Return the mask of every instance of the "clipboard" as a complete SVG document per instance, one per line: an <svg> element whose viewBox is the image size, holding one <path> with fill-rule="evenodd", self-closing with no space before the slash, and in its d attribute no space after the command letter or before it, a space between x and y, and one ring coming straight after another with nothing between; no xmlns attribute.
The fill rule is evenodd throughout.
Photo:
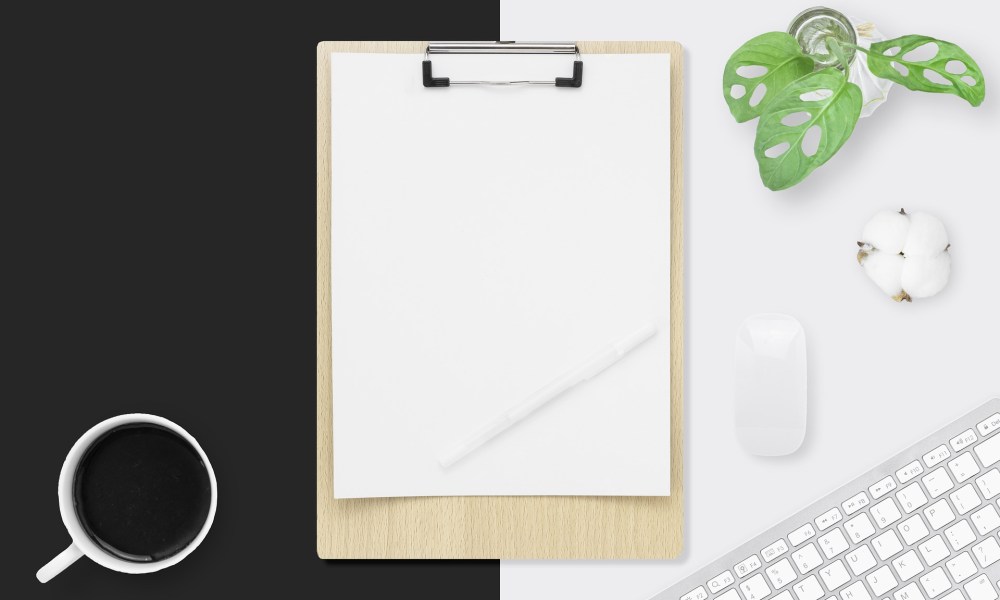
<svg viewBox="0 0 1000 600"><path fill-rule="evenodd" d="M448 81L448 85L477 84L561 85L568 87L584 86L586 54L662 53L671 55L671 135L670 390L671 415L670 496L616 497L570 496L478 496L335 499L333 495L333 461L330 272L331 135L330 130L330 56L331 52L425 54L422 65L424 84L429 87L443 86L444 74L435 72L427 42L323 42L317 45L317 555L325 559L667 559L676 557L682 549L683 513L682 509L683 247L682 133L682 46L673 42L580 42L571 46L579 54L571 72L550 81Z"/></svg>

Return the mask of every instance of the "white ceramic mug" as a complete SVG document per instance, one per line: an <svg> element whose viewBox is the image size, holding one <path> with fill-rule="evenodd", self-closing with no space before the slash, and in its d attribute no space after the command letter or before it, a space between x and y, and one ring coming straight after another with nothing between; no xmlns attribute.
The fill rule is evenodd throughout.
<svg viewBox="0 0 1000 600"><path fill-rule="evenodd" d="M95 562L110 569L125 573L136 574L155 572L178 563L191 553L202 541L213 523L217 504L217 484L215 475L208 458L196 440L180 426L164 418L146 414L127 414L108 419L91 428L74 444L63 464L58 482L58 496L61 515L72 541L68 548L54 558L37 572L36 576L40 582L46 582L85 555ZM168 429L186 440L199 454L207 470L211 486L211 500L208 514L202 527L195 539L178 553L161 560L150 562L131 562L118 557L104 550L87 535L75 510L73 488L77 467L91 445L107 432L117 427L134 423L149 423Z"/></svg>

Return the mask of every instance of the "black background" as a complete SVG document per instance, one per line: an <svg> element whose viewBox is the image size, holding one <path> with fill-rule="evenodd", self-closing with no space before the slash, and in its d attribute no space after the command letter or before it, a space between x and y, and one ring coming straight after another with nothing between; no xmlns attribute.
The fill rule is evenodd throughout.
<svg viewBox="0 0 1000 600"><path fill-rule="evenodd" d="M307 8L279 2L258 11L255 2L235 4L47 3L5 6L3 22L4 190L4 338L5 342L2 499L3 593L8 598L203 598L225 594L386 597L417 592L440 598L486 598L499 596L498 562L320 561L315 554L315 47L318 41L344 39L498 39L500 6L495 2L344 3L330 0ZM129 576L109 571L83 559L45 586L34 581L35 571L70 543L58 512L56 485L62 461L75 439L99 420L127 412L151 412L176 421L197 437L212 461L219 480L219 509L212 531L198 550L178 565L151 575Z"/></svg>

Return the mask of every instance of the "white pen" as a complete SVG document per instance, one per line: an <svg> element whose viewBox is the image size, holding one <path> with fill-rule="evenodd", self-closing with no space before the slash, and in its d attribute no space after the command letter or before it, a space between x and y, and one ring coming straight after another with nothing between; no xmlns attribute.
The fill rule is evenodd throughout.
<svg viewBox="0 0 1000 600"><path fill-rule="evenodd" d="M629 352L655 334L657 330L653 324L647 324L636 331L593 355L580 365L565 372L515 406L500 414L465 440L438 458L441 466L446 468L454 464L499 434L529 415L541 406L579 384L595 376L619 361Z"/></svg>

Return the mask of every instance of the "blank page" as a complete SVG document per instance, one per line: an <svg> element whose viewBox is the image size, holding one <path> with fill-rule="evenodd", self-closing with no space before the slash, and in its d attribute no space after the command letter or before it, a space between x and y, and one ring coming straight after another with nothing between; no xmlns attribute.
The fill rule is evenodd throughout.
<svg viewBox="0 0 1000 600"><path fill-rule="evenodd" d="M421 54L331 54L331 281L334 490L335 498L441 495L669 495L670 398L669 385L670 196L669 55L659 54L585 55L583 88L470 86L430 89L421 86ZM448 469L440 466L436 456L555 378L650 321L660 331L604 372L567 392ZM463 79L519 78L550 79L571 74L572 56L434 55L434 75Z"/></svg>

